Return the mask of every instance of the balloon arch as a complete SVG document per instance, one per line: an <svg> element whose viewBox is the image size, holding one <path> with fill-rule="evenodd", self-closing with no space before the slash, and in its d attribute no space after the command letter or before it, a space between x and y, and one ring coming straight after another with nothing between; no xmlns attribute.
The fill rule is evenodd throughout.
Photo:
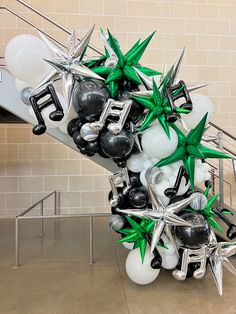
<svg viewBox="0 0 236 314"><path fill-rule="evenodd" d="M104 158L111 158L121 170L109 177L111 185L109 196L112 214L109 224L112 230L120 235L120 241L129 251L126 262L127 276L137 284L148 284L155 280L162 268L173 270L173 277L178 280L184 280L188 277L199 279L204 277L208 266L211 270L220 294L222 294L222 270L224 266L236 275L236 270L227 258L236 253L236 242L218 242L215 231L223 232L216 219L220 211L221 216L230 213L226 210L217 208L215 204L218 195L210 196L210 167L206 162L206 158L232 158L220 151L213 150L204 139L204 133L213 113L213 105L208 97L194 92L205 84L190 86L178 78L179 71L184 53L184 49L175 63L167 70L161 72L141 65L140 60L154 34L153 33L143 41L139 39L126 53L122 52L118 40L108 31L101 31L100 35L104 46L104 54L100 57L92 59L87 57L86 52L94 27L78 42L75 32L69 37L67 51L62 50L53 40L40 33L42 40L32 35L20 35L12 39L7 45L5 58L8 68L16 79L16 85L21 93L21 99L29 108L29 112L35 119L34 134L39 135L44 133L47 128L58 128L63 132L71 136L80 153L90 156L97 154ZM197 186L206 185L203 193ZM235 238L236 232L230 238Z"/></svg>

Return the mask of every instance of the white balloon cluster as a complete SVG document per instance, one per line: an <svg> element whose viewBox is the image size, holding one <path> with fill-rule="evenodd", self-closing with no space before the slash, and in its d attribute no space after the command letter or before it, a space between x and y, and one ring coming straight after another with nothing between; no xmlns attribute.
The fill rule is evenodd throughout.
<svg viewBox="0 0 236 314"><path fill-rule="evenodd" d="M129 278L134 282L141 285L145 285L150 283L154 281L158 276L160 272L160 269L153 269L151 266L151 262L154 257L154 255L150 253L150 248L151 247L147 246L143 264L140 257L140 253L139 249L132 249L134 243L122 243L130 251L127 257L126 262L126 271ZM163 234L161 238L164 244L164 247L158 246L157 247L162 259L162 263L161 267L167 269L173 269L177 266L179 258L175 251L174 247L166 236Z"/></svg>

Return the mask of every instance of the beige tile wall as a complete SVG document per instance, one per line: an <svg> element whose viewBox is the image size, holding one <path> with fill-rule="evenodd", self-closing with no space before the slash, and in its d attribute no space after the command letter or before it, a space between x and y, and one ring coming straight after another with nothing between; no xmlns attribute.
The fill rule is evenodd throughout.
<svg viewBox="0 0 236 314"><path fill-rule="evenodd" d="M236 126L236 81L235 77L236 69L236 0L174 0L170 1L100 0L30 0L28 2L44 12L50 17L70 29L76 28L82 36L93 23L97 24L92 41L95 46L102 47L97 33L100 27L109 27L112 31L119 38L124 51L141 35L142 39L156 29L157 33L142 60L142 64L152 66L161 70L164 64L168 65L174 62L181 48L186 47L186 55L180 76L189 83L200 82L210 83L202 92L210 96L215 105L214 121L226 129L235 134ZM28 126L17 126L1 125L0 130L0 216L14 215L17 208L25 208L46 192L56 189L63 191L61 204L64 210L76 212L76 208L102 208L107 206L106 195L108 189L107 176L102 168L87 160L82 156L55 142L47 136L37 137L33 136ZM4 48L7 41L17 34L30 32L36 33L23 22L9 14L1 11L0 26L0 56L4 55ZM68 36L25 8L14 0L5 0L0 2L7 5L60 40L65 42Z"/></svg>

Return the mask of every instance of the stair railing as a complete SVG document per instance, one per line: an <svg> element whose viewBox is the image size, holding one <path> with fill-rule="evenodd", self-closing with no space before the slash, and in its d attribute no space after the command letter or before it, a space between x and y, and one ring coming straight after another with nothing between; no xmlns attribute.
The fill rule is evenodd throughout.
<svg viewBox="0 0 236 314"><path fill-rule="evenodd" d="M211 130L218 138L212 141L219 149L228 153L233 157L233 162L230 168L229 164L227 162L220 159L217 167L209 163L212 168L212 182L215 182L215 178L219 180L218 190L220 194L220 206L225 202L224 193L224 183L229 184L230 192L230 201L232 204L232 188L231 183L224 178L225 171L224 170L225 166L231 169L230 170L232 173L232 165L236 180L236 165L235 161L236 157L236 137L231 134L227 131L223 129L215 124L211 122ZM52 19L28 3L23 0L15 0L22 5L59 29L69 35L73 33L68 29ZM66 47L62 42L55 38L27 19L4 4L3 6L0 6L0 10L4 10L12 14L30 26L36 29L53 40L58 44L65 48ZM88 47L101 56L103 53L99 49L94 46L90 44ZM215 188L215 183L211 190L214 192L216 187ZM1 60L5 59L2 56L0 59ZM79 41L81 37L77 37ZM226 136L229 139L225 139Z"/></svg>

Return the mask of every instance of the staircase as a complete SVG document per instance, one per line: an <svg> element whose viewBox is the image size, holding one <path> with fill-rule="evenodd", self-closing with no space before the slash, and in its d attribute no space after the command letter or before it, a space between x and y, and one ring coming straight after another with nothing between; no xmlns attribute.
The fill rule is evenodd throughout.
<svg viewBox="0 0 236 314"><path fill-rule="evenodd" d="M220 206L229 208L233 210L236 204L236 196L234 200L233 193L236 189L235 185L236 173L236 164L230 160L212 160L208 163L211 165L212 180L212 192L216 193L220 191L221 195L219 200ZM33 118L28 112L28 107L20 100L20 94L15 85L15 80L5 67L4 64L4 57L0 57L0 106L6 109L23 120L33 125ZM206 133L207 138L215 139L211 143L213 146L221 149L230 154L234 158L236 158L236 137L225 131L220 127L213 123L210 123L211 127ZM56 22L29 4L22 0L16 0L15 3L25 8L46 23L48 23L65 34L71 34L71 31ZM66 47L62 42L54 38L50 33L45 31L36 25L19 13L10 8L11 7L7 5L0 6L0 11L8 12L24 23L29 27L33 27L54 40L63 47ZM63 133L58 129L48 129L47 133L64 144L77 151L75 144L69 136ZM89 158L108 170L114 172L117 170L117 166L111 161L113 160L104 159L98 156ZM89 47L93 54L102 54L100 50L91 45Z"/></svg>

